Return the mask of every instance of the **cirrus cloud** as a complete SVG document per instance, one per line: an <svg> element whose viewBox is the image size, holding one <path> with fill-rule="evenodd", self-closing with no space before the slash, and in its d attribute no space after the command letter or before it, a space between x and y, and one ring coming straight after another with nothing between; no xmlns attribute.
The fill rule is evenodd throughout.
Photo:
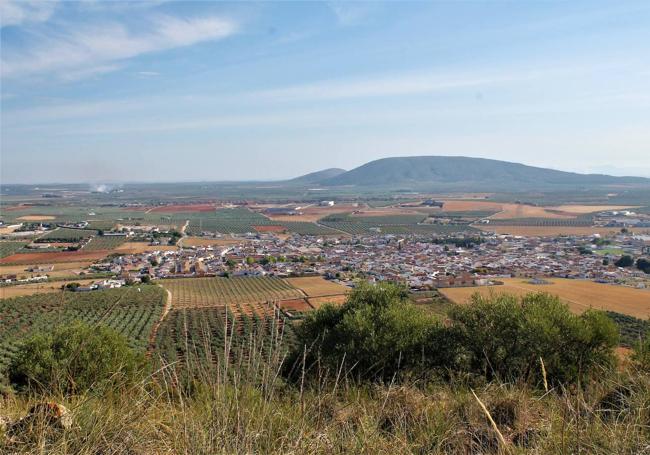
<svg viewBox="0 0 650 455"><path fill-rule="evenodd" d="M1 73L3 78L13 78L41 74L56 74L64 79L74 79L118 69L120 62L145 54L158 52L226 38L236 33L238 27L234 21L219 17L178 18L170 16L156 15L148 19L143 31L134 32L121 23L104 23L90 26L72 27L35 33L36 39L25 47L4 49Z"/></svg>

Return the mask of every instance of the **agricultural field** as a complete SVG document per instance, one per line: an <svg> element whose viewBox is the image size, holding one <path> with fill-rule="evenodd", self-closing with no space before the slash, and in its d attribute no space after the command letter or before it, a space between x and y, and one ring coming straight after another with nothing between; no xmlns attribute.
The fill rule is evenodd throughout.
<svg viewBox="0 0 650 455"><path fill-rule="evenodd" d="M620 228L616 227L575 226L521 226L499 225L494 225L490 223L489 225L476 225L475 228L488 232L494 232L498 234L506 234L522 236L528 236L551 237L565 235L589 235L598 234L603 235L612 234L620 232ZM637 233L643 233L650 232L650 228L631 228L630 231Z"/></svg>
<svg viewBox="0 0 650 455"><path fill-rule="evenodd" d="M289 278L285 280L294 287L303 291L306 296L311 297L328 296L346 294L351 290L346 286L342 285L329 280L326 280L319 276L316 277L305 277Z"/></svg>
<svg viewBox="0 0 650 455"><path fill-rule="evenodd" d="M77 242L91 237L97 233L96 231L85 229L58 228L48 232L39 238L38 242L50 243L51 242Z"/></svg>
<svg viewBox="0 0 650 455"><path fill-rule="evenodd" d="M45 272L27 272L27 265L0 265L0 275L10 275L15 274L20 278L24 278L46 274L52 278L71 277L87 271L86 269L91 265L93 261L82 261L78 262L54 263L40 263L39 265L45 269ZM52 271L48 269L53 268Z"/></svg>
<svg viewBox="0 0 650 455"><path fill-rule="evenodd" d="M218 210L212 214L204 216L202 215L198 216L194 215L188 216L189 222L187 233L196 234L203 232L211 232L227 234L230 233L241 234L249 232L255 232L254 226L270 225L276 224L264 216L247 209L239 208L233 209L222 209Z"/></svg>
<svg viewBox="0 0 650 455"><path fill-rule="evenodd" d="M175 245L150 245L149 242L136 242L128 241L120 244L112 250L113 253L126 254L137 254L146 252L161 251L173 251L179 248Z"/></svg>
<svg viewBox="0 0 650 455"><path fill-rule="evenodd" d="M48 293L61 292L61 288L66 284L72 282L84 285L92 283L96 279L84 279L78 280L65 281L56 281L5 286L0 286L0 299L15 297L26 296L37 294Z"/></svg>
<svg viewBox="0 0 650 455"><path fill-rule="evenodd" d="M90 324L101 323L114 329L126 337L133 348L145 350L148 345L154 324L160 319L164 307L165 293L159 286L141 286L83 293L64 292L39 294L0 300L0 331L3 335L0 341L0 370L4 369L15 353L21 341L35 332L50 330L53 326L79 320Z"/></svg>
<svg viewBox="0 0 650 455"><path fill-rule="evenodd" d="M225 278L216 277L212 278L197 278L161 280L161 285L172 293L172 307L176 309L209 307L226 305L230 305L232 310L232 305L262 303L270 301L290 299L303 297L302 293L283 280L275 278L263 277L245 277Z"/></svg>
<svg viewBox="0 0 650 455"><path fill-rule="evenodd" d="M228 237L217 238L201 237L193 237L189 236L183 238L179 240L179 245L182 245L184 247L200 247L223 246L228 246L235 245L241 243L241 240L235 239Z"/></svg>
<svg viewBox="0 0 650 455"><path fill-rule="evenodd" d="M98 236L98 235L91 238L88 243L86 243L82 249L84 251L93 251L112 250L117 248L125 242L127 238L120 236Z"/></svg>
<svg viewBox="0 0 650 455"><path fill-rule="evenodd" d="M466 224L447 225L437 224L419 224L426 219L426 214L414 215L394 215L372 216L354 216L347 214L338 214L329 216L320 220L319 223L328 227L342 231L352 235L385 234L420 234L424 235L433 234L447 234L465 231L474 231L475 229Z"/></svg>
<svg viewBox="0 0 650 455"><path fill-rule="evenodd" d="M51 252L17 253L0 259L0 264L25 265L29 265L52 264L68 262L95 261L105 257L111 252L105 251L91 251L87 252L82 250L77 251Z"/></svg>
<svg viewBox="0 0 650 455"><path fill-rule="evenodd" d="M543 285L528 284L528 280L520 278L507 278L502 280L505 285L493 286L450 288L442 288L438 291L452 301L461 304L467 302L473 293L487 294L491 292L498 293L508 293L518 295L524 295L531 292L547 292L560 297L575 312L581 312L591 308L624 314L645 320L650 317L650 290L637 289L623 286L604 284L583 280L559 279L546 279L553 284Z"/></svg>
<svg viewBox="0 0 650 455"><path fill-rule="evenodd" d="M176 363L195 374L199 371L210 373L219 360L227 359L240 365L250 359L253 352L266 356L271 354L280 355L292 346L293 335L290 324L280 311L271 307L269 311L255 311L234 313L226 306L205 308L188 308L171 311L157 330L155 357L162 364Z"/></svg>
<svg viewBox="0 0 650 455"><path fill-rule="evenodd" d="M6 257L16 253L21 250L24 246L28 244L27 242L2 241L0 244L0 258Z"/></svg>

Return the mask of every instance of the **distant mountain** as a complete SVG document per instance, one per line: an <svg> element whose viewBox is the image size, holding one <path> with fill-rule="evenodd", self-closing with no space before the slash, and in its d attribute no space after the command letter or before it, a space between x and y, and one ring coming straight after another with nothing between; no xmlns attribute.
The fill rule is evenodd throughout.
<svg viewBox="0 0 650 455"><path fill-rule="evenodd" d="M331 168L323 170L310 173L290 180L288 181L292 183L305 184L316 184L322 181L330 179L335 178L347 172L346 170L338 168Z"/></svg>
<svg viewBox="0 0 650 455"><path fill-rule="evenodd" d="M490 159L448 156L418 156L386 158L373 161L339 175L321 180L320 184L326 186L379 186L421 189L425 187L454 189L459 188L491 190L524 190L538 188L631 184L650 185L650 179L639 177L616 177L598 174L580 174L536 167L515 163Z"/></svg>

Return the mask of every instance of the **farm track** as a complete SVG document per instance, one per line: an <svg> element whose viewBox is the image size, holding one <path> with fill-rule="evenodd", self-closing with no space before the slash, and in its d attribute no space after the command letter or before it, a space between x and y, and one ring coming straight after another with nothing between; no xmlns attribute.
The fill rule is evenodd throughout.
<svg viewBox="0 0 650 455"><path fill-rule="evenodd" d="M147 350L147 357L150 357L152 353L155 348L155 343L157 334L160 326L163 322L166 317L172 309L172 295L169 290L165 289L167 295L167 299L163 308L163 310L159 319L152 328L149 339L149 347Z"/></svg>

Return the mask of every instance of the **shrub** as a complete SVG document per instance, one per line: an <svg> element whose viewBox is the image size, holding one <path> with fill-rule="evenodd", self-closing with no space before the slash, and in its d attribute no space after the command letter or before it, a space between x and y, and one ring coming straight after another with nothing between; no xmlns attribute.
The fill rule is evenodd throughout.
<svg viewBox="0 0 650 455"><path fill-rule="evenodd" d="M460 332L459 339L463 353L458 366L483 375L489 379L497 378L505 380L531 379L538 383L542 381L540 359L542 359L549 383L574 383L585 379L596 366L609 366L614 362L613 349L619 340L616 325L602 312L588 311L579 316L573 314L556 296L540 293L527 295L520 298L508 295L494 295L487 297L475 294L470 304L453 308L450 312L451 324Z"/></svg>
<svg viewBox="0 0 650 455"><path fill-rule="evenodd" d="M10 381L20 390L29 390L45 392L58 392L66 394L82 392L101 385L135 381L144 364L144 355L130 349L125 338L110 328L103 326L91 326L78 322L58 328L52 333L40 333L33 336L23 344L10 364L8 370Z"/></svg>
<svg viewBox="0 0 650 455"><path fill-rule="evenodd" d="M596 367L610 367L614 362L613 348L618 344L618 332L615 324L603 312L589 311L576 316L556 297L546 294L532 294L522 297L507 295L473 296L470 304L451 307L447 324L443 325L431 315L408 303L406 289L395 285L383 283L377 285L359 284L342 307L325 306L309 315L296 330L298 344L291 357L299 363L306 352L306 366L318 364L336 372L341 367L354 370L359 379L391 379L396 373L417 374L427 371L468 373L505 381L531 380L536 384L542 384L542 358L547 381L552 384L581 382L588 378Z"/></svg>
<svg viewBox="0 0 650 455"><path fill-rule="evenodd" d="M622 255L614 264L618 267L628 267L633 266L634 262L633 258L629 255Z"/></svg>
<svg viewBox="0 0 650 455"><path fill-rule="evenodd" d="M319 310L310 314L296 330L298 341L298 347L294 353L294 358L300 359L306 346L309 351L308 364L318 360L320 364L336 372L342 365L346 368L353 368L359 378L389 379L400 369L409 370L415 368L422 363L422 350L427 339L434 330L439 327L434 319L409 303L407 291L404 287L387 283L372 285L360 282L342 307L326 305Z"/></svg>

